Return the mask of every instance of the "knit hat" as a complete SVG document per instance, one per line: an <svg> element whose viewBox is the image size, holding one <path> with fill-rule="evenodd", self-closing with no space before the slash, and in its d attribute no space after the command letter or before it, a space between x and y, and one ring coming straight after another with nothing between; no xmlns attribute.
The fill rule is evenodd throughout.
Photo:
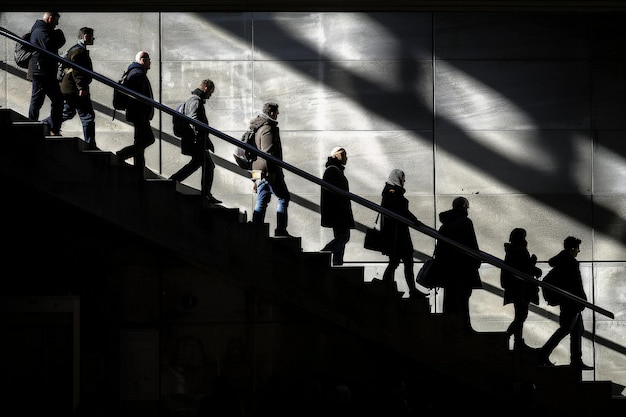
<svg viewBox="0 0 626 417"><path fill-rule="evenodd" d="M342 147L336 147L332 149L329 155L330 156L332 157L346 150Z"/></svg>

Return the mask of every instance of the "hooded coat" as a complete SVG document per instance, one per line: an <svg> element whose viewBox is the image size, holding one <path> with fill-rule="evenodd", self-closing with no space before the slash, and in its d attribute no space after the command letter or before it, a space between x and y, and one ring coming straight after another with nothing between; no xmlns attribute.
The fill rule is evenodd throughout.
<svg viewBox="0 0 626 417"><path fill-rule="evenodd" d="M381 231L383 242L383 254L395 257L402 257L406 255L412 255L414 249L410 233L409 226L392 218L381 216ZM403 217L413 221L416 225L420 223L414 214L410 212L408 199L404 196L405 190L400 181L400 176L404 176L403 172L399 170L393 170L383 189L381 206Z"/></svg>
<svg viewBox="0 0 626 417"><path fill-rule="evenodd" d="M454 286L460 288L483 288L478 271L481 264L481 260L463 252L459 249L448 243L443 241L438 241L435 250L434 257L439 261L443 269L442 274L445 280L443 287ZM439 214L439 219L442 224L439 231L442 235L455 241L471 249L478 251L479 249L473 223L464 209L458 209L454 208Z"/></svg>
<svg viewBox="0 0 626 417"><path fill-rule="evenodd" d="M512 272L503 269L501 272L501 285L504 290L504 305L512 303L517 300L527 303L539 304L539 290L537 285L523 280L514 276ZM505 254L504 262L510 266L518 270L534 277L541 276L541 270L535 266L536 262L536 257L532 257L525 246L517 245L508 242L504 244Z"/></svg>

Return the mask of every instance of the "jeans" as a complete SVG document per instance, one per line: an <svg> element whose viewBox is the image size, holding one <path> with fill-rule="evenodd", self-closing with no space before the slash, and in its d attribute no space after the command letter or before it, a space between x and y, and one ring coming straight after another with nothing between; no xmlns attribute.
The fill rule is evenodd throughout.
<svg viewBox="0 0 626 417"><path fill-rule="evenodd" d="M95 114L92 103L89 95L80 96L77 94L69 94L64 96L65 102L63 109L62 116L62 121L70 120L78 113L83 129L84 141L89 144L89 148L96 149L95 132Z"/></svg>
<svg viewBox="0 0 626 417"><path fill-rule="evenodd" d="M278 198L277 209L277 214L283 215L286 219L288 205L290 200L290 195L283 177L279 177L274 183L270 184L266 179L260 180L257 184L257 198L254 210L254 221L262 223L264 220L267 206L273 193Z"/></svg>

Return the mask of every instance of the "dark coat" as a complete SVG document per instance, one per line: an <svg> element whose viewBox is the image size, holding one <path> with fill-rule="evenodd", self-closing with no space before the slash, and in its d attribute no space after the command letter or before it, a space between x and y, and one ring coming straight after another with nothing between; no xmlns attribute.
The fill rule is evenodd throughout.
<svg viewBox="0 0 626 417"><path fill-rule="evenodd" d="M501 272L501 285L504 290L504 305L517 301L527 303L539 304L539 292L538 285L523 280L514 276L513 273L503 269ZM542 271L536 267L536 257L531 255L525 246L519 246L508 243L504 243L505 253L504 263L520 271L535 277L541 276Z"/></svg>
<svg viewBox="0 0 626 417"><path fill-rule="evenodd" d="M482 288L482 284L478 270L481 264L481 260L463 252L450 244L438 240L434 255L442 267L445 279L444 288L448 286L456 286L460 288ZM453 209L440 213L439 218L442 224L439 231L442 235L455 241L471 249L479 250L474 228L473 223L464 210L457 209Z"/></svg>
<svg viewBox="0 0 626 417"><path fill-rule="evenodd" d="M256 130L255 137L255 142L258 149L275 157L281 160L283 159L282 145L277 121L272 119L264 114L262 114L251 120L249 129ZM258 156L252 165L252 170L261 170L271 183L278 178L283 177L282 167L264 159Z"/></svg>
<svg viewBox="0 0 626 417"><path fill-rule="evenodd" d="M583 287L581 274L578 261L572 254L564 250L547 261L549 265L558 270L558 274L561 278L557 286L573 295L577 296L587 301L587 297ZM575 309L581 311L584 309L584 305L579 304L574 301L564 297L560 304L562 308L566 308Z"/></svg>
<svg viewBox="0 0 626 417"><path fill-rule="evenodd" d="M413 246L408 225L385 216L381 216L381 231L383 242L383 254L395 257L402 257L406 255L412 255L413 251ZM404 197L405 191L403 187L386 183L382 193L382 199L381 206L401 216L413 221L416 225L420 223L414 215L409 210L409 201Z"/></svg>
<svg viewBox="0 0 626 417"><path fill-rule="evenodd" d="M198 88L196 88L191 92L191 96L186 100L184 108L185 115L186 115L200 122L208 125L208 119L206 114L206 110L204 106L206 102L206 96L204 92ZM215 147L209 137L208 130L198 128L193 124L193 128L196 146L194 152L203 152L207 149L213 152Z"/></svg>
<svg viewBox="0 0 626 417"><path fill-rule="evenodd" d="M30 40L33 44L50 52L58 55L58 50L65 44L66 40L63 32L59 29L54 29L54 26L40 19L35 22L31 29L31 36ZM43 54L38 51L34 51L31 59L29 71L32 71L32 76L44 76L56 79L58 65L56 60Z"/></svg>
<svg viewBox="0 0 626 417"><path fill-rule="evenodd" d="M67 68L61 84L61 90L63 94L77 94L81 90L89 90L89 86L92 81L92 76L88 73L76 68ZM79 42L68 50L66 58L71 61L89 70L93 70L92 61L88 51L82 42Z"/></svg>
<svg viewBox="0 0 626 417"><path fill-rule="evenodd" d="M145 69L141 64L134 62L129 65L128 70L129 72L125 86L130 89L149 98L153 98L152 88ZM126 112L126 120L132 123L137 122L143 122L152 120L154 113L154 109L151 105L145 104L133 98L131 98L128 104Z"/></svg>
<svg viewBox="0 0 626 417"><path fill-rule="evenodd" d="M320 200L321 216L321 225L324 227L333 227L354 229L355 225L351 205L351 200L329 189L322 187ZM336 158L332 157L328 157L325 171L323 175L323 180L345 191L349 191L349 183L344 174L345 166Z"/></svg>

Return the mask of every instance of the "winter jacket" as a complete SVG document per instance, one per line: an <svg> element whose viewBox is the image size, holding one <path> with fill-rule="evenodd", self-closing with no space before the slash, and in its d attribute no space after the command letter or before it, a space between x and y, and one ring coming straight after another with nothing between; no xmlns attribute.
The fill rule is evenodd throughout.
<svg viewBox="0 0 626 417"><path fill-rule="evenodd" d="M444 288L448 286L456 286L462 288L482 288L482 284L478 271L481 264L481 260L463 252L459 249L448 243L443 241L438 241L435 250L435 258L439 260L444 270L443 272L446 282ZM442 235L459 243L471 249L479 250L473 224L466 211L459 209L452 209L439 214L439 219L442 224L439 231Z"/></svg>
<svg viewBox="0 0 626 417"><path fill-rule="evenodd" d="M255 118L250 121L250 129L256 130L255 137L255 142L258 149L273 156L281 161L283 157L282 146L279 133L278 122L265 114L261 113ZM260 156L252 163L252 169L261 171L271 184L276 179L283 177L282 167L264 159Z"/></svg>
<svg viewBox="0 0 626 417"><path fill-rule="evenodd" d="M89 86L92 81L92 76L88 73L79 69L70 67L65 69L65 74L61 83L61 90L63 94L76 94L81 90L89 91ZM93 70L92 62L88 51L83 42L79 42L68 50L66 58L71 61L89 70Z"/></svg>
<svg viewBox="0 0 626 417"><path fill-rule="evenodd" d="M146 69L140 64L136 62L132 62L128 67L129 72L125 86L130 89L149 98L153 98L152 88L148 78ZM150 105L131 98L128 104L126 112L126 120L132 123L135 122L143 122L152 120L154 113L154 108Z"/></svg>
<svg viewBox="0 0 626 417"><path fill-rule="evenodd" d="M558 287L565 291L582 299L587 301L587 297L583 287L581 274L578 261L572 254L567 251L563 250L558 254L548 260L549 265L558 270L560 279ZM578 303L565 297L564 297L560 304L562 308L570 308L582 311L585 307Z"/></svg>
<svg viewBox="0 0 626 417"><path fill-rule="evenodd" d="M409 226L404 223L382 215L381 233L383 240L383 249L382 253L389 256L400 257L407 255L412 255L413 250L413 246L410 234ZM409 210L409 201L404 197L405 189L401 186L389 184L387 181L382 192L382 199L381 206L403 217L413 221L415 224L419 224L418 220Z"/></svg>
<svg viewBox="0 0 626 417"><path fill-rule="evenodd" d="M537 285L531 282L528 282L514 276L512 272L502 269L500 279L501 285L504 290L504 305L518 301L528 303L539 304L539 290ZM531 276L536 277L541 275L541 270L535 266L536 262L536 257L531 255L525 246L514 245L510 243L504 243L505 255L504 262L508 265Z"/></svg>
<svg viewBox="0 0 626 417"><path fill-rule="evenodd" d="M59 29L54 29L54 26L40 19L36 21L32 27L30 41L35 45L57 55L59 49L65 44L66 40L63 32ZM43 76L52 78L56 78L58 65L55 59L39 52L36 49L33 53L30 64L30 70L33 76Z"/></svg>
<svg viewBox="0 0 626 417"><path fill-rule="evenodd" d="M321 226L326 227L333 227L354 229L355 225L351 205L351 200L346 197L326 188L322 187L321 192L320 204L321 210ZM323 175L323 180L345 191L349 191L349 183L344 174L345 166L336 158L332 157L328 157L325 171Z"/></svg>

